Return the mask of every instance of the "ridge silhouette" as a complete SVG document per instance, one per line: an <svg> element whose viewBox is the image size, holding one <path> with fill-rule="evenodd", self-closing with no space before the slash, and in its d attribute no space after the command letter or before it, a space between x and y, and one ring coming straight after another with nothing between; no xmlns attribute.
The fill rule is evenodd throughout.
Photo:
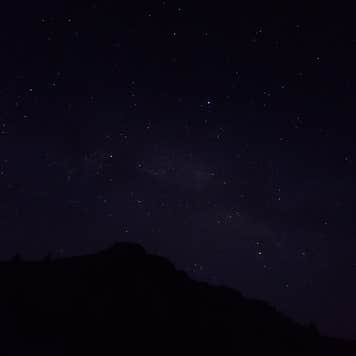
<svg viewBox="0 0 356 356"><path fill-rule="evenodd" d="M189 354L250 355L356 355L356 346L354 342L334 339L321 336L314 326L304 326L295 322L264 302L245 298L237 291L227 287L215 286L193 280L185 273L177 270L167 258L149 254L139 245L131 243L118 243L109 248L91 255L53 259L48 256L41 261L31 262L17 258L0 264L1 291L0 296L0 355L125 355L142 354L175 355Z"/></svg>

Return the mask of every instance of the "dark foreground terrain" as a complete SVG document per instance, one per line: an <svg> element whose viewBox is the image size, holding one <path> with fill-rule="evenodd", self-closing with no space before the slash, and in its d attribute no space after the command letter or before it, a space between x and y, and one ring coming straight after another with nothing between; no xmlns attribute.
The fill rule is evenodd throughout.
<svg viewBox="0 0 356 356"><path fill-rule="evenodd" d="M0 296L0 355L105 355L188 355L193 354L242 355L356 355L356 345L351 342L335 340L320 336L315 328L302 326L289 319L264 302L246 299L237 291L223 287L214 287L207 284L191 280L185 273L177 271L169 261L161 257L147 254L139 245L121 243L94 255L52 260L48 258L40 262L23 262L18 258L0 264L1 291Z"/></svg>

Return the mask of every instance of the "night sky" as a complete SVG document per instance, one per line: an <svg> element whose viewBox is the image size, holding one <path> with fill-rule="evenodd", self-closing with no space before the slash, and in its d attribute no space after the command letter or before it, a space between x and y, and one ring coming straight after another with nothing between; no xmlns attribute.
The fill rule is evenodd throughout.
<svg viewBox="0 0 356 356"><path fill-rule="evenodd" d="M247 296L266 300L288 315L304 322L314 322L324 334L356 338L356 234L352 210L355 200L354 163L355 156L353 143L356 114L356 37L354 12L336 3L334 8L324 3L285 2L284 7L274 7L268 2L245 2L169 1L130 1L123 2L14 1L2 6L0 13L0 257L6 259L19 252L26 258L41 258L50 252L55 256L82 254L96 251L117 241L139 242L149 251L163 255L198 279L234 287Z"/></svg>

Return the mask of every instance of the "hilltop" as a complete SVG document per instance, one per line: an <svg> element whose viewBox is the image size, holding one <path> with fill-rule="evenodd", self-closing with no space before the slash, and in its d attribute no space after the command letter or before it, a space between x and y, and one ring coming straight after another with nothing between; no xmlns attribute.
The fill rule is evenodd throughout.
<svg viewBox="0 0 356 356"><path fill-rule="evenodd" d="M27 262L17 258L0 264L1 291L0 298L0 330L3 340L0 346L2 355L107 355L130 354L159 354L170 355L215 353L222 355L356 355L356 348L354 344L322 337L314 327L300 325L282 314L265 302L246 298L238 291L225 287L214 286L191 279L186 273L177 270L170 261L162 257L149 254L139 245L128 243L118 243L110 248L91 255L57 259L53 260L49 257L37 262Z"/></svg>

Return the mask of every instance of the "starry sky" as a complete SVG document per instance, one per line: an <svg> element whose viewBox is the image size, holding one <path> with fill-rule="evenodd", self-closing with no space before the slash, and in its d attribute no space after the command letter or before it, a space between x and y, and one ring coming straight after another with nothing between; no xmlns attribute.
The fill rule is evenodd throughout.
<svg viewBox="0 0 356 356"><path fill-rule="evenodd" d="M290 3L277 7L265 2L249 1L244 5L231 2L181 1L138 1L124 2L15 1L2 6L0 26L0 257L4 259L19 253L28 258L42 257L50 252L56 256L80 254L96 251L116 241L138 241L150 251L166 256L196 278L237 288L246 296L264 299L288 315L305 323L314 322L324 334L356 339L356 240L352 209L355 199L354 165L355 151L353 145L356 111L356 35L353 10L318 2Z"/></svg>

